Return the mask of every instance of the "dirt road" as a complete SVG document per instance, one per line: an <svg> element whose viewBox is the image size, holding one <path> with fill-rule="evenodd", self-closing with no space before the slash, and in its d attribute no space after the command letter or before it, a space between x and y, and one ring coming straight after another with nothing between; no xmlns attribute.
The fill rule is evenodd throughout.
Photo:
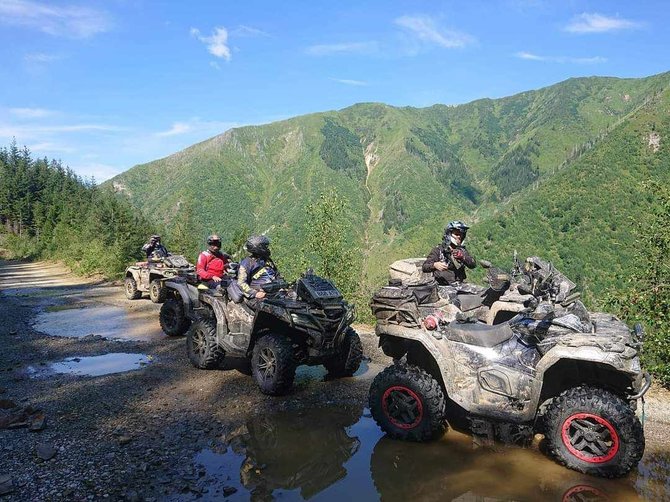
<svg viewBox="0 0 670 502"><path fill-rule="evenodd" d="M167 338L158 327L158 307L147 299L127 301L120 286L75 277L56 264L0 262L0 413L16 405L25 411L26 427L0 430L0 494L11 500L158 500L277 498L300 499L316 496L321 499L400 500L411 483L441 487L418 498L444 500L486 488L486 493L521 499L541 488L549 499L585 482L584 477L555 465L535 450L501 449L474 453L468 439L450 433L444 441L419 451L416 446L385 440L364 408L373 376L390 361L376 348L376 339L368 327L357 326L369 359L354 378L326 381L323 367L299 369L293 394L275 398L262 395L250 377L235 369L208 371L194 369L187 360L184 338ZM669 440L665 432L670 424L670 395L654 388L646 406L647 454L639 472L622 481L587 480L594 489L620 497L670 495L670 486L663 485L670 469ZM445 473L434 468L444 462L455 474L467 468L467 473L458 476L458 492L453 494L438 481ZM486 473L506 465L496 484L488 486L474 472ZM509 491L509 480L517 478L524 494ZM396 471L402 462L406 462L405 478ZM132 371L93 374L123 367Z"/></svg>

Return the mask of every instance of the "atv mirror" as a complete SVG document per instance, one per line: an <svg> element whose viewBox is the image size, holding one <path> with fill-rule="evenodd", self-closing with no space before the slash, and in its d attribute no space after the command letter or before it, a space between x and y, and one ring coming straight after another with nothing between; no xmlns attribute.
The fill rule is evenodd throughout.
<svg viewBox="0 0 670 502"><path fill-rule="evenodd" d="M491 262L490 262L486 260L479 260L479 265L484 268L489 268L492 266Z"/></svg>

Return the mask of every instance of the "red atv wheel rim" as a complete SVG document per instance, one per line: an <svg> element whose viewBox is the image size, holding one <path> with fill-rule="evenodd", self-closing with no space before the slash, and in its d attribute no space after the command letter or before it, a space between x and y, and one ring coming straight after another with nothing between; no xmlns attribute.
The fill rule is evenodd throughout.
<svg viewBox="0 0 670 502"><path fill-rule="evenodd" d="M615 456L619 449L619 438L616 431L609 421L597 415L586 413L579 413L571 416L564 421L562 428L562 441L572 455L583 461L594 464L607 462Z"/></svg>
<svg viewBox="0 0 670 502"><path fill-rule="evenodd" d="M417 426L421 421L423 417L423 408L421 400L417 394L409 388L402 386L392 386L385 391L382 397L382 404L383 410L386 416L393 425L402 429L411 429Z"/></svg>

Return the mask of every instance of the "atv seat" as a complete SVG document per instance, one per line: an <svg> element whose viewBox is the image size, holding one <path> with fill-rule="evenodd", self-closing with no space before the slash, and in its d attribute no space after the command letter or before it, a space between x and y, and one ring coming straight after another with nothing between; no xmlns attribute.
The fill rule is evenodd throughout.
<svg viewBox="0 0 670 502"><path fill-rule="evenodd" d="M485 324L475 323L461 323L454 321L448 325L447 334L447 339L471 345L479 346L488 348L493 347L508 340L513 336L513 332L508 323L491 326Z"/></svg>

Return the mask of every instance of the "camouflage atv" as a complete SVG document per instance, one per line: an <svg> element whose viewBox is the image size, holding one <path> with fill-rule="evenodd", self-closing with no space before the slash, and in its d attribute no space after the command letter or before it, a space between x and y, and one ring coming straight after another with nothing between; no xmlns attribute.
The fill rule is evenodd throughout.
<svg viewBox="0 0 670 502"><path fill-rule="evenodd" d="M374 379L369 394L369 407L378 425L392 438L419 441L435 439L443 435L449 425L486 441L500 440L520 444L529 444L536 433L544 434L546 450L557 461L574 470L603 477L621 477L636 466L644 451L643 428L635 413L637 402L650 387L650 375L641 370L639 355L643 334L640 324L631 330L613 315L588 312L574 294L574 285L548 263L534 257L527 260L502 296L511 290L522 296L531 296L512 318L495 325L484 324L475 317L457 316L460 320L449 321L440 312L454 306L451 299L425 292L431 288L419 283L394 284L378 291L371 304L377 319L376 331L381 349L395 361Z"/></svg>
<svg viewBox="0 0 670 502"><path fill-rule="evenodd" d="M174 336L187 333L187 352L192 365L202 369L219 368L225 358L246 360L250 364L252 374L263 394L278 395L288 392L292 386L296 368L300 365L324 365L332 377L353 376L362 361L362 346L359 336L350 325L354 319L354 307L343 300L341 293L330 281L307 272L291 288L282 280L274 282L263 287L267 295L262 301L245 302L235 279L224 278L224 287L216 290L200 289L182 278L166 281L168 298L161 308L160 323L166 334Z"/></svg>
<svg viewBox="0 0 670 502"><path fill-rule="evenodd" d="M170 255L166 257L155 258L145 262L139 262L128 267L125 272L124 288L126 296L129 300L135 300L141 298L143 293L148 292L152 302L157 303L162 303L165 301L167 292L163 286L163 282L167 279L182 276L194 275L196 269L182 255Z"/></svg>

